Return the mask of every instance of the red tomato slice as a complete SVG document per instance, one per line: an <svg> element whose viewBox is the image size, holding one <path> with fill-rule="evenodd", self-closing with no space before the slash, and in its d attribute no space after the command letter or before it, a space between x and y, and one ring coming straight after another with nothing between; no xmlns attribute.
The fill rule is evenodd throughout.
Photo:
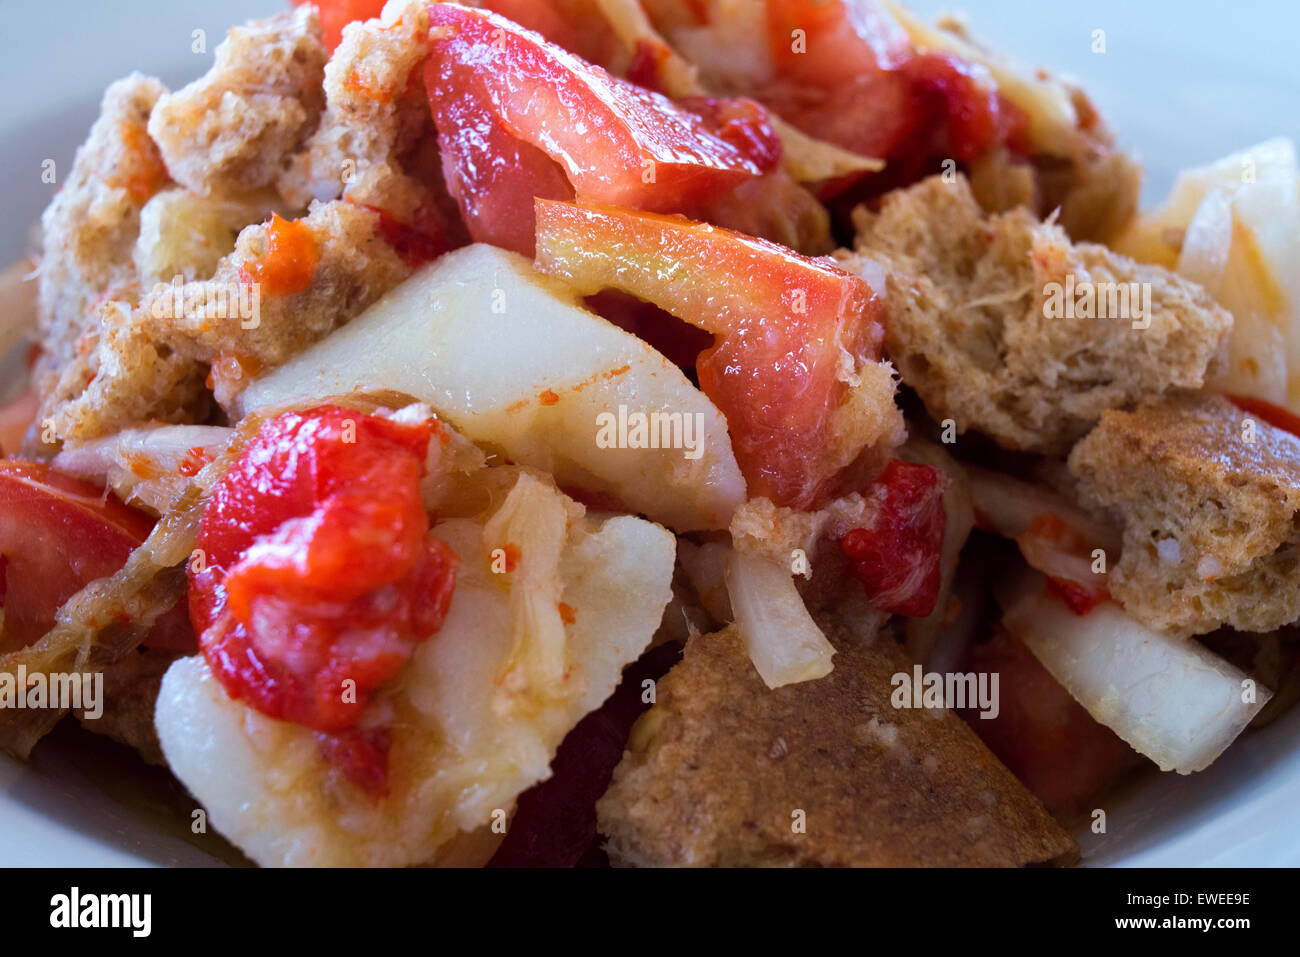
<svg viewBox="0 0 1300 957"><path fill-rule="evenodd" d="M497 13L523 27L541 34L545 39L594 63L607 64L623 47L600 6L600 0L480 0L479 6Z"/></svg>
<svg viewBox="0 0 1300 957"><path fill-rule="evenodd" d="M875 0L765 0L766 39L737 35L727 62L743 65L725 78L729 90L754 97L802 131L860 154L887 159L890 170L878 177L883 184L903 185L931 171L938 160L948 158L967 163L1002 142L1018 149L1023 116L998 95L995 84L982 68L945 54L916 54L903 30ZM736 14L727 3L695 3L699 19L717 29ZM650 3L647 9L671 35L675 24L671 16ZM753 62L771 61L772 69L766 77L752 68ZM850 185L846 181L827 188L828 193Z"/></svg>
<svg viewBox="0 0 1300 957"><path fill-rule="evenodd" d="M202 570L191 567L190 612L205 658L229 695L270 716L330 733L348 732L361 720L370 692L400 671L416 647L440 628L454 589L457 558L445 544L431 536L418 488L434 424L404 424L331 405L287 414L268 420L212 491L201 521L197 545L206 558ZM374 753L357 738L331 748L339 756Z"/></svg>
<svg viewBox="0 0 1300 957"><path fill-rule="evenodd" d="M154 523L148 515L128 507L98 487L65 475L44 464L19 460L0 460L0 554L4 559L3 579L4 651L13 651L41 638L53 625L58 607L90 581L112 575L122 567L131 552L149 535Z"/></svg>
<svg viewBox="0 0 1300 957"><path fill-rule="evenodd" d="M1288 410L1262 399L1249 396L1232 394L1225 396L1237 407L1274 427L1300 437L1300 417Z"/></svg>
<svg viewBox="0 0 1300 957"><path fill-rule="evenodd" d="M387 0L290 0L296 7L309 4L317 7L322 29L324 42L328 50L333 51L341 43L343 27L352 22L379 17Z"/></svg>
<svg viewBox="0 0 1300 957"><path fill-rule="evenodd" d="M876 505L870 525L849 531L841 541L841 550L850 561L852 573L862 582L871 601L883 611L913 617L925 617L934 610L941 582L941 555L947 516L943 504L944 485L941 474L934 468L892 459L874 485L864 492Z"/></svg>
<svg viewBox="0 0 1300 957"><path fill-rule="evenodd" d="M566 198L562 184L567 182L578 199L655 210L681 210L705 201L771 169L767 154L751 155L734 140L715 135L705 119L654 93L618 78L495 13L438 3L430 8L431 42L424 78L443 155L445 176L474 238L519 250L531 250L532 209L519 198ZM549 158L555 168L542 164L539 153Z"/></svg>
<svg viewBox="0 0 1300 957"><path fill-rule="evenodd" d="M831 87L848 73L865 73L889 67L905 60L911 51L907 36L877 3L866 0L765 0L770 54L782 78L810 86Z"/></svg>
<svg viewBox="0 0 1300 957"><path fill-rule="evenodd" d="M1130 769L1142 763L1142 758L1108 728L1096 722L1080 704L1056 681L1020 641L1002 632L987 642L973 646L966 668L999 675L999 712L996 718L981 719L976 711L962 714L991 751L1058 817L1069 818L1090 811L1094 801Z"/></svg>
<svg viewBox="0 0 1300 957"><path fill-rule="evenodd" d="M833 462L836 415L850 388L843 380L845 362L877 360L883 335L881 301L863 281L840 270L828 259L810 259L773 243L680 217L538 200L537 265L541 271L562 278L587 295L609 287L631 293L714 335L716 343L697 360L700 386L727 418L736 455L752 496L766 496L781 505L808 507L827 489L841 463Z"/></svg>

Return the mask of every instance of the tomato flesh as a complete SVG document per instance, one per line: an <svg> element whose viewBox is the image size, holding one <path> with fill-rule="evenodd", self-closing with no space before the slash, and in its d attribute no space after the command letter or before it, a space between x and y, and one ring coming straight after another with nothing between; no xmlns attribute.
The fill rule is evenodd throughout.
<svg viewBox="0 0 1300 957"><path fill-rule="evenodd" d="M258 284L265 295L286 296L302 292L310 286L319 261L319 249L311 229L300 221L286 220L274 213L266 228L267 249L262 259L241 265L241 280L246 284Z"/></svg>
<svg viewBox="0 0 1300 957"><path fill-rule="evenodd" d="M727 139L714 133L706 119L664 97L621 79L493 12L437 3L430 8L431 38L424 79L443 155L445 177L475 239L527 252L532 246L532 197L577 199L659 211L687 209L769 171L771 142L752 154L734 119Z"/></svg>
<svg viewBox="0 0 1300 957"><path fill-rule="evenodd" d="M376 18L380 16L386 0L291 0L296 7L309 4L317 7L322 29L324 43L329 51L335 50L341 41L343 27L352 22Z"/></svg>
<svg viewBox="0 0 1300 957"><path fill-rule="evenodd" d="M1078 616L1085 616L1098 605L1111 599L1107 575L1093 570L1093 546L1085 535L1054 512L1035 515L1028 529L1014 539L1027 563L1045 574L1047 589L1058 597Z"/></svg>
<svg viewBox="0 0 1300 957"><path fill-rule="evenodd" d="M943 483L939 471L932 467L891 460L873 487L864 493L877 503L869 525L851 530L841 539L841 550L849 561L852 573L862 582L870 600L882 610L911 617L925 617L934 611L941 583L941 557L946 518L943 502Z"/></svg>
<svg viewBox="0 0 1300 957"><path fill-rule="evenodd" d="M881 354L883 304L867 284L825 260L808 258L770 242L682 218L595 205L538 201L537 263L539 270L566 280L586 295L611 287L651 302L714 336L714 343L696 362L701 387L727 418L736 457L753 496L766 496L782 506L809 507L830 485L838 468L825 438L849 387L842 379L845 359L873 361Z"/></svg>
<svg viewBox="0 0 1300 957"><path fill-rule="evenodd" d="M944 53L916 53L904 31L875 0L759 0L764 7L755 32L726 32L729 56L719 62L742 64L740 69L725 72L720 81L734 94L751 95L802 131L858 154L886 159L889 169L871 179L883 186L902 186L932 171L940 160L950 158L966 164L1001 143L1023 152L1024 115L1000 96L984 68ZM737 15L733 5L719 2L695 3L698 22L717 32ZM667 6L649 3L646 10L670 36L679 25ZM823 186L824 197L845 188L863 173L840 182ZM753 69L754 63L771 63L768 72Z"/></svg>
<svg viewBox="0 0 1300 957"><path fill-rule="evenodd" d="M301 412L288 412L267 421L213 489L200 524L198 547L204 555L201 569L191 564L190 613L205 659L230 696L271 717L304 725L330 735L356 729L372 692L401 669L416 647L440 629L452 596L458 559L448 546L429 533L429 521L419 497L419 484L434 424L405 424L328 405ZM326 753L353 754L366 743L355 738L334 742ZM357 782L374 787L373 774Z"/></svg>
<svg viewBox="0 0 1300 957"><path fill-rule="evenodd" d="M974 711L963 716L991 751L1059 818L1069 818L1090 811L1097 798L1129 770L1142 763L1142 759L1111 730L1096 722L1020 641L1002 631L986 643L974 645L965 666L973 671L999 674L999 713L995 718L983 719Z"/></svg>
<svg viewBox="0 0 1300 957"><path fill-rule="evenodd" d="M101 488L59 472L44 463L0 459L0 564L4 565L0 585L0 605L4 612L4 636L0 651L14 651L39 639L54 625L57 609L88 582L115 574L154 528L151 516L125 505ZM162 615L144 641L149 647L192 652L195 643L180 613Z"/></svg>

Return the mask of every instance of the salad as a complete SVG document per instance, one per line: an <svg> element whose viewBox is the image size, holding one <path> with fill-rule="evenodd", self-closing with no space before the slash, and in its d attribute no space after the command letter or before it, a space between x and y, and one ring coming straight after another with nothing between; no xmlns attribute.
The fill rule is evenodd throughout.
<svg viewBox="0 0 1300 957"><path fill-rule="evenodd" d="M1115 789L1142 773L1195 774L1300 698L1300 189L1293 143L1274 139L1184 174L1158 209L1139 211L1140 168L1076 85L987 49L954 17L926 23L894 0L296 0L288 10L231 29L206 74L175 91L139 72L116 82L42 219L33 257L0 273L0 352L17 372L0 393L0 749L22 760L64 719L124 744L174 774L213 829L263 866L1015 866L1077 862L1079 830L1098 824Z"/></svg>

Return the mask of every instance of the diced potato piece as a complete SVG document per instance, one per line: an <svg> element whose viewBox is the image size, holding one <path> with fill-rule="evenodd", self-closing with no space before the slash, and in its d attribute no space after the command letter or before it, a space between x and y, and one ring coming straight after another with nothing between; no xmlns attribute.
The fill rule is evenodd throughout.
<svg viewBox="0 0 1300 957"><path fill-rule="evenodd" d="M154 718L169 766L207 810L212 824L259 864L286 866L402 866L434 862L455 840L492 822L494 813L509 813L519 793L550 775L550 762L568 730L610 696L626 666L647 647L671 595L675 540L669 532L641 519L615 516L598 525L546 483L524 474L496 513L503 521L446 520L434 530L462 559L447 621L371 704L375 714L390 713L389 796L376 800L345 781L322 759L315 734L307 728L272 720L228 698L200 656L180 660L166 673ZM517 538L523 564L550 570L524 583L492 571L492 549L504 544L493 533ZM544 591L566 606L568 623L537 602ZM528 531L555 524L566 530L558 542ZM558 651L565 665L557 675L545 663ZM549 647L557 629L560 647Z"/></svg>
<svg viewBox="0 0 1300 957"><path fill-rule="evenodd" d="M241 400L243 411L367 389L399 390L427 403L468 438L498 450L513 461L551 471L560 484L614 496L626 506L681 531L724 528L746 493L722 415L682 372L644 342L585 309L566 286L537 274L526 258L487 245L474 245L453 253L424 268L348 324L247 389ZM632 430L637 415L671 417L694 448L603 447L611 438L639 442Z"/></svg>
<svg viewBox="0 0 1300 957"><path fill-rule="evenodd" d="M283 206L269 192L238 200L200 196L178 188L161 191L147 202L141 211L140 233L135 246L134 257L143 291L147 293L154 283L171 283L176 276L185 282L210 279L215 273L220 259L234 250L237 235L244 226L260 222Z"/></svg>

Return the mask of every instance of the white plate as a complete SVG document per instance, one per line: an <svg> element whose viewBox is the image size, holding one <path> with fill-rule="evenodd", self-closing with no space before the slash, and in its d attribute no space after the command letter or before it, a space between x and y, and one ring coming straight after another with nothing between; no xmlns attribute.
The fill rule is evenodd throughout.
<svg viewBox="0 0 1300 957"><path fill-rule="evenodd" d="M912 0L913 8L927 14L951 7L968 10L977 35L1026 62L1076 74L1127 146L1140 153L1147 168L1147 202L1163 197L1179 168L1202 163L1272 136L1289 135L1300 144L1300 79L1294 45L1300 30L1300 3L1237 0L1227 10L1218 2L1095 0L1090 4L1048 5L1038 0ZM282 8L272 0L120 0L111 4L65 0L7 5L0 70L0 180L7 188L0 242L0 264L28 252L30 228L56 188L41 182L41 163L48 158L64 173L96 112L99 96L108 82L135 69L158 75L173 88L202 73L229 24ZM1237 744L1208 771L1191 777L1154 776L1106 802L1107 834L1080 836L1088 863L1114 865L1300 865L1300 709L1273 726ZM0 757L0 865L203 865L238 859L218 841L193 839L186 826L187 800L160 778L116 771L116 752L106 754L78 734L63 730L39 747L34 768ZM204 31L206 53L192 53L196 31ZM1093 52L1096 30L1105 30L1105 53Z"/></svg>

